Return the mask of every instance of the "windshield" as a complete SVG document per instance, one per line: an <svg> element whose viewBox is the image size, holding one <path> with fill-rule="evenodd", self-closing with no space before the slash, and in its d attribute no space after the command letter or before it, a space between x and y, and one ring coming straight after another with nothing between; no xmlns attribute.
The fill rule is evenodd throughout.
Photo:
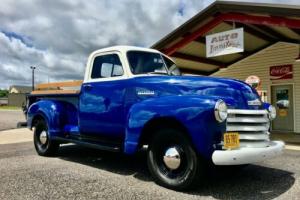
<svg viewBox="0 0 300 200"><path fill-rule="evenodd" d="M127 51L127 56L131 71L134 74L156 74L175 75L180 75L180 72L178 68L173 61L162 55L162 54L143 51L129 51L128 53Z"/></svg>

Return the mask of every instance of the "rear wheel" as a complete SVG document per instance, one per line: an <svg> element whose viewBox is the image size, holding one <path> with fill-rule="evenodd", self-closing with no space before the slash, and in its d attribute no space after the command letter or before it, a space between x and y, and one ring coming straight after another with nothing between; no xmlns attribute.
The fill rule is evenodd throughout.
<svg viewBox="0 0 300 200"><path fill-rule="evenodd" d="M187 137L181 131L174 129L167 128L157 132L154 136L153 140L149 146L148 153L148 166L151 173L155 180L158 184L171 189L178 190L184 190L190 188L195 185L196 181L202 177L203 173L203 164L200 160Z"/></svg>
<svg viewBox="0 0 300 200"><path fill-rule="evenodd" d="M44 119L41 119L35 124L34 129L34 145L36 150L39 155L44 156L52 156L56 154L59 147L59 143L50 139L49 135L48 128L47 124Z"/></svg>

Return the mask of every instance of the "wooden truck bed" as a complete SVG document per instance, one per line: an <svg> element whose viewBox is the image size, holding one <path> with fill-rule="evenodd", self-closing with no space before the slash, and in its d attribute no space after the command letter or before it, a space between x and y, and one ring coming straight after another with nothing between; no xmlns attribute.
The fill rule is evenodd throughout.
<svg viewBox="0 0 300 200"><path fill-rule="evenodd" d="M83 81L81 80L74 80L76 81L72 81L58 82L46 83L38 84L35 88L35 90L31 92L31 95L40 95L63 94L61 95L68 94L79 94L80 92L80 88L82 84Z"/></svg>

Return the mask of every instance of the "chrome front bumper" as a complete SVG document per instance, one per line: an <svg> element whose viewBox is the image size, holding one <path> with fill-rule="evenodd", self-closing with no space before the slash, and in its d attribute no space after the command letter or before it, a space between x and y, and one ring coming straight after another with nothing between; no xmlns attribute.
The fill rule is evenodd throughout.
<svg viewBox="0 0 300 200"><path fill-rule="evenodd" d="M281 154L284 148L284 142L280 141L271 141L268 147L253 148L247 147L243 147L239 149L233 150L215 150L212 156L212 160L215 165L238 165L254 163L263 161Z"/></svg>

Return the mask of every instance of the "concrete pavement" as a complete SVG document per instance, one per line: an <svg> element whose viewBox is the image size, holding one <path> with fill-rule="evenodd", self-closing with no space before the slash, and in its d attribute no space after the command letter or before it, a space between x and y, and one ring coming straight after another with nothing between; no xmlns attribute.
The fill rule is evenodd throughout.
<svg viewBox="0 0 300 200"><path fill-rule="evenodd" d="M32 132L27 129L16 129L0 132L0 199L110 199L178 199L182 200L187 199L293 199L299 199L300 193L300 160L299 151L295 151L285 150L283 155L255 165L250 165L241 171L228 174L222 171L211 176L203 181L203 185L189 192L176 192L159 186L154 183L147 169L146 158L145 152L141 152L134 156L126 156L122 154L111 153L72 145L63 145L60 149L57 156L53 157L41 157L36 154L32 141Z"/></svg>
<svg viewBox="0 0 300 200"><path fill-rule="evenodd" d="M20 110L1 110L0 108L0 131L5 130L16 128L17 128L17 123L19 122L23 122L25 121L25 117L22 111Z"/></svg>
<svg viewBox="0 0 300 200"><path fill-rule="evenodd" d="M300 135L299 133L289 132L280 132L276 131L278 132L273 131L271 134L271 139L276 140L280 140L284 141L289 144L291 144L300 145Z"/></svg>

